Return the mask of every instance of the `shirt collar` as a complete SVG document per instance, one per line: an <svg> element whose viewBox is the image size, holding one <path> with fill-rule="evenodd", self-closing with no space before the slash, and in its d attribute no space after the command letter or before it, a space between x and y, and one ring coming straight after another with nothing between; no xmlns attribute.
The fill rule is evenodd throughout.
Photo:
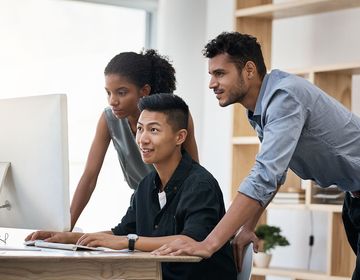
<svg viewBox="0 0 360 280"><path fill-rule="evenodd" d="M170 193L176 193L181 187L185 179L187 178L190 171L192 167L192 163L193 161L190 155L184 150L182 152L182 157L178 165L167 184L164 189L164 190L167 194ZM159 189L160 181L159 174L158 176L157 171L154 180L154 189Z"/></svg>
<svg viewBox="0 0 360 280"><path fill-rule="evenodd" d="M263 80L258 97L256 103L255 109L253 113L251 114L254 116L259 116L261 115L261 111L262 109L261 105L264 95L268 80L269 76L270 75L266 74Z"/></svg>

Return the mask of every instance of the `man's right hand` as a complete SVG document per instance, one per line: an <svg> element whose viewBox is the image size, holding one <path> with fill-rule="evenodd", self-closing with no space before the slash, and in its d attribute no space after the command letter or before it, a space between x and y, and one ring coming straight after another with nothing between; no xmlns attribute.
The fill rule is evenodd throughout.
<svg viewBox="0 0 360 280"><path fill-rule="evenodd" d="M79 238L84 234L82 233L62 232L42 231L37 231L28 235L25 239L25 241L34 240L43 240L48 242L67 243L73 243L75 244Z"/></svg>
<svg viewBox="0 0 360 280"><path fill-rule="evenodd" d="M254 252L258 252L258 244L259 240L253 231L249 230L246 226L242 226L236 235L232 242L233 252L235 262L238 272L241 272L241 270L243 259L245 246L252 242L253 242L253 244Z"/></svg>

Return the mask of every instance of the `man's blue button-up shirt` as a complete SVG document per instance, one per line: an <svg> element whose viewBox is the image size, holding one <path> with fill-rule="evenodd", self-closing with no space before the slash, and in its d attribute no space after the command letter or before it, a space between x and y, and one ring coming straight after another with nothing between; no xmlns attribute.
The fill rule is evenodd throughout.
<svg viewBox="0 0 360 280"><path fill-rule="evenodd" d="M259 201L262 205L266 205L271 199L278 186L284 183L287 168L292 169L301 179L311 179L324 188L334 184L344 191L360 191L360 118L348 110L340 103L307 80L297 76L274 69L270 74L266 75L263 81L254 112L248 111L249 121L256 131L261 143L260 149L253 167L248 177L244 179L239 188L240 192Z"/></svg>

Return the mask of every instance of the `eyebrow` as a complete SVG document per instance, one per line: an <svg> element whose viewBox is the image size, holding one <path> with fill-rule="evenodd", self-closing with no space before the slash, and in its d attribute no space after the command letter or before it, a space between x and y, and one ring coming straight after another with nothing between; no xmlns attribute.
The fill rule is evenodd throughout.
<svg viewBox="0 0 360 280"><path fill-rule="evenodd" d="M115 91L122 90L127 90L130 88L123 86L116 88ZM105 90L109 90L106 86L105 88L104 86Z"/></svg>
<svg viewBox="0 0 360 280"><path fill-rule="evenodd" d="M161 124L159 122L153 121L148 123L147 122L146 126L153 125L157 125L161 126ZM137 123L144 126L144 124L139 121Z"/></svg>
<svg viewBox="0 0 360 280"><path fill-rule="evenodd" d="M218 68L211 71L208 71L208 72L211 76L212 73L216 73L223 72L224 74L225 70L222 68Z"/></svg>

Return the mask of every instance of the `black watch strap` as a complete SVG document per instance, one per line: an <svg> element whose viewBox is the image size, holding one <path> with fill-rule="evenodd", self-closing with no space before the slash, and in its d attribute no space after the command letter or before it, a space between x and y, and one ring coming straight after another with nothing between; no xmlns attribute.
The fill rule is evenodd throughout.
<svg viewBox="0 0 360 280"><path fill-rule="evenodd" d="M135 239L129 239L128 242L128 247L129 251L134 251L135 247Z"/></svg>

